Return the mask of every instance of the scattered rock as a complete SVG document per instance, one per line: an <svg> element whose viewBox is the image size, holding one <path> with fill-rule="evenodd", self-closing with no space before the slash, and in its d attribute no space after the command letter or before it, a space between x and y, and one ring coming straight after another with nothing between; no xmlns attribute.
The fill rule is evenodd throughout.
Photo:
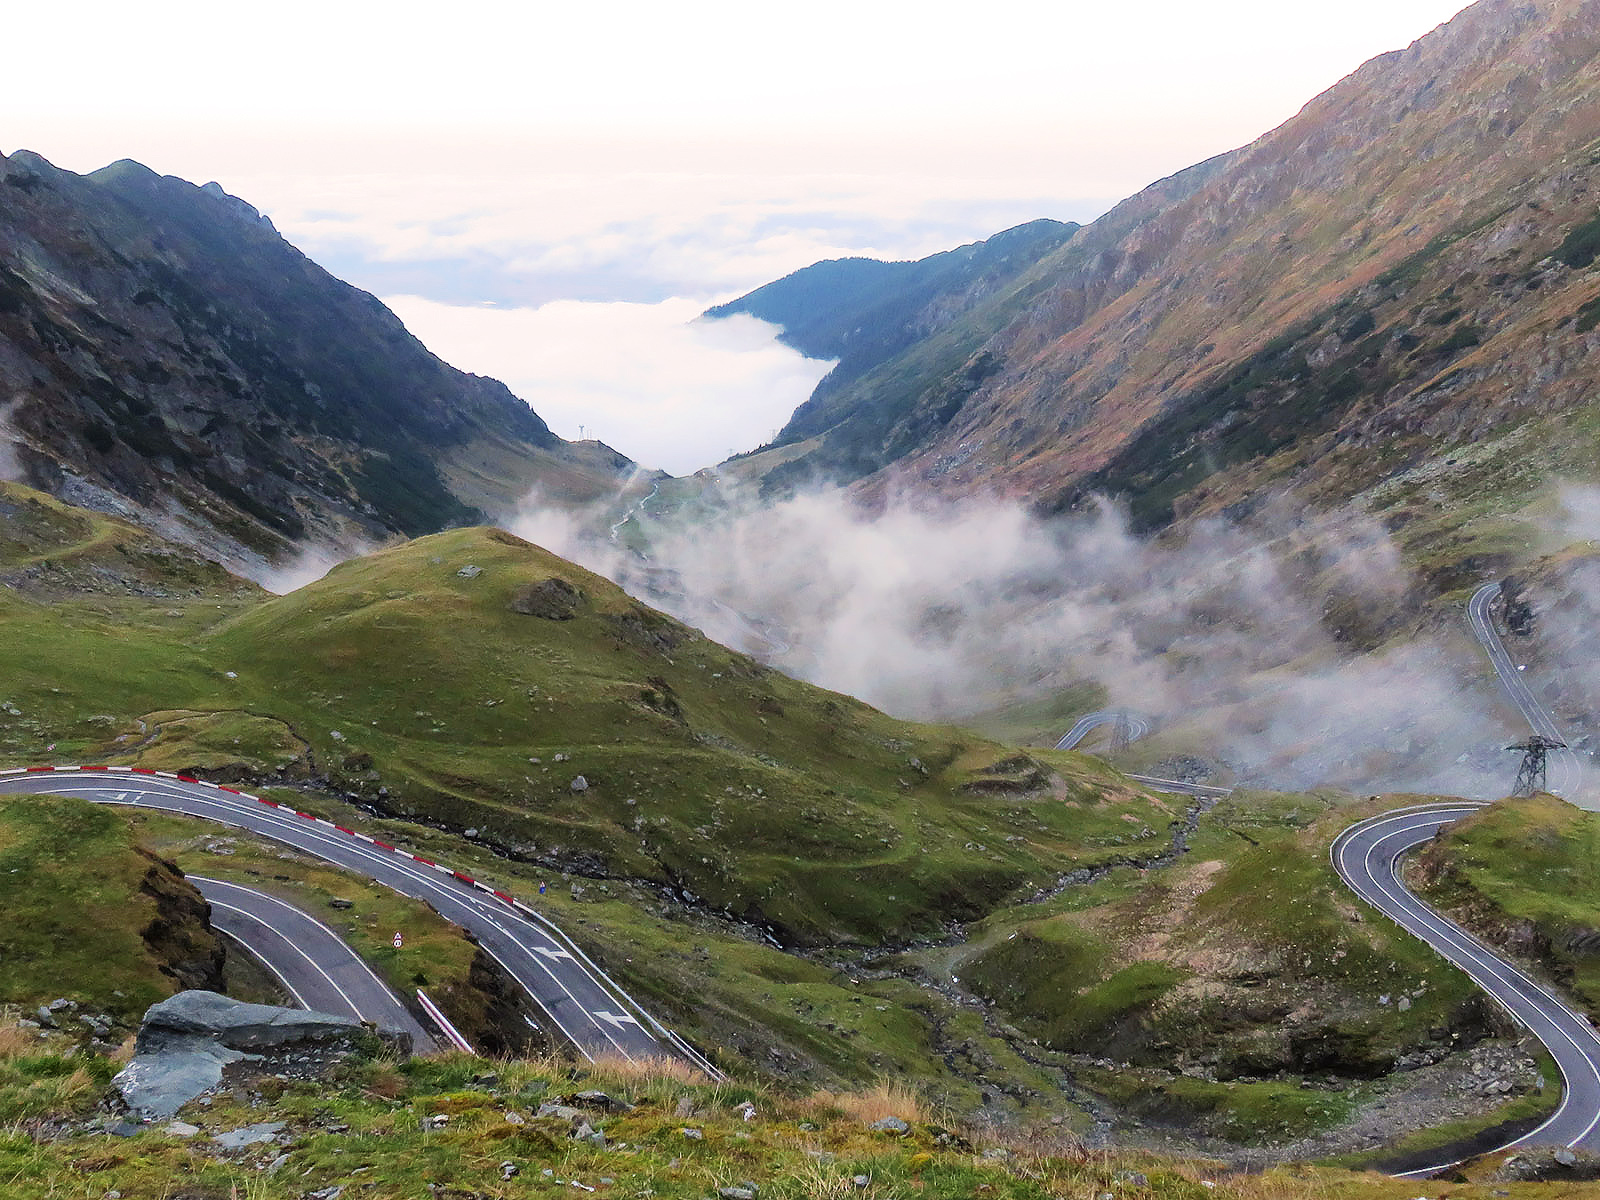
<svg viewBox="0 0 1600 1200"><path fill-rule="evenodd" d="M319 1067L342 1059L364 1028L353 1018L235 1001L212 992L187 990L152 1006L145 1014L136 1042L134 1058L112 1081L130 1110L147 1119L171 1118L185 1104L220 1084L225 1067L248 1060L268 1073L291 1064L297 1073L319 1074Z"/></svg>
<svg viewBox="0 0 1600 1200"><path fill-rule="evenodd" d="M215 1135L212 1140L224 1150L239 1150L254 1145L273 1142L286 1125L283 1121L260 1123Z"/></svg>
<svg viewBox="0 0 1600 1200"><path fill-rule="evenodd" d="M200 1132L199 1127L189 1123L174 1120L164 1127L164 1132L174 1137L189 1138L195 1136Z"/></svg>
<svg viewBox="0 0 1600 1200"><path fill-rule="evenodd" d="M870 1184L870 1177L863 1174L859 1174L852 1177L852 1184L856 1189L865 1190Z"/></svg>
<svg viewBox="0 0 1600 1200"><path fill-rule="evenodd" d="M756 1185L746 1181L738 1185L721 1187L717 1189L718 1196L725 1200L756 1200L758 1189Z"/></svg>
<svg viewBox="0 0 1600 1200"><path fill-rule="evenodd" d="M508 1111L503 1114L506 1123L516 1126L521 1126L526 1124L526 1119L516 1112Z"/></svg>
<svg viewBox="0 0 1600 1200"><path fill-rule="evenodd" d="M869 1128L874 1131L891 1133L900 1136L906 1136L910 1131L910 1126L903 1120L894 1116L888 1116L872 1123Z"/></svg>
<svg viewBox="0 0 1600 1200"><path fill-rule="evenodd" d="M510 604L511 611L550 620L568 620L576 616L585 599L584 592L561 578L551 577L538 583L523 585L514 592Z"/></svg>
<svg viewBox="0 0 1600 1200"><path fill-rule="evenodd" d="M582 775L577 775L571 782L570 787L573 792L578 793L584 792L588 790L590 785L586 778Z"/></svg>
<svg viewBox="0 0 1600 1200"><path fill-rule="evenodd" d="M1531 1148L1521 1150L1507 1158L1493 1176L1496 1181L1524 1182L1541 1181L1600 1181L1600 1155L1567 1149Z"/></svg>
<svg viewBox="0 0 1600 1200"><path fill-rule="evenodd" d="M701 1141L705 1138L703 1131L697 1128L689 1127L680 1128L680 1133L685 1139L693 1141Z"/></svg>
<svg viewBox="0 0 1600 1200"><path fill-rule="evenodd" d="M635 1109L632 1104L598 1090L585 1090L569 1098L569 1102L609 1112L630 1112Z"/></svg>
<svg viewBox="0 0 1600 1200"><path fill-rule="evenodd" d="M508 1160L501 1163L499 1169L502 1181L508 1181L520 1174L520 1169L516 1163Z"/></svg>
<svg viewBox="0 0 1600 1200"><path fill-rule="evenodd" d="M353 900L342 898L332 898L328 901L329 907L340 910L347 910L353 908L354 903Z"/></svg>
<svg viewBox="0 0 1600 1200"><path fill-rule="evenodd" d="M476 565L469 564L457 570L457 575L462 578L471 579L476 578L482 574L482 568Z"/></svg>
<svg viewBox="0 0 1600 1200"><path fill-rule="evenodd" d="M587 1121L586 1114L580 1110L571 1106L558 1103L550 1102L541 1105L535 1115L540 1118L551 1117L567 1121L574 1126Z"/></svg>

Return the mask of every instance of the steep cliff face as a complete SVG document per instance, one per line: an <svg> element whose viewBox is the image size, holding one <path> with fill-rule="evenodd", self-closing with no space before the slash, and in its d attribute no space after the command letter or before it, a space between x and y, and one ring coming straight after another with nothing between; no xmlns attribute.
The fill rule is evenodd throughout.
<svg viewBox="0 0 1600 1200"><path fill-rule="evenodd" d="M226 959L225 945L210 924L210 905L174 864L139 846L136 852L150 863L139 885L139 895L153 905L153 914L140 935L161 973L175 981L179 988L224 992L223 971Z"/></svg>
<svg viewBox="0 0 1600 1200"><path fill-rule="evenodd" d="M1346 498L1434 460L1450 483L1455 454L1555 410L1586 409L1600 359L1594 318L1600 273L1592 268L1600 177L1600 3L1595 0L1484 0L1409 48L1374 59L1257 142L1149 188L1077 234L1018 280L991 334L968 325L922 340L830 399L837 411L870 412L888 389L915 394L909 411L944 408L910 447L842 419L823 435L812 461L877 470L876 487L892 476L951 493L999 488L1057 508L1094 486L1141 497L1149 522L1226 505L1266 483L1291 483L1323 498Z"/></svg>
<svg viewBox="0 0 1600 1200"><path fill-rule="evenodd" d="M201 188L124 161L84 177L57 169L37 155L21 151L0 160L0 404L24 479L69 499L114 511L232 557L276 556L302 540L416 534L469 520L507 503L541 475L580 489L628 464L567 445L501 383L457 371L430 354L378 300L330 276L287 243L253 208L211 184Z"/></svg>

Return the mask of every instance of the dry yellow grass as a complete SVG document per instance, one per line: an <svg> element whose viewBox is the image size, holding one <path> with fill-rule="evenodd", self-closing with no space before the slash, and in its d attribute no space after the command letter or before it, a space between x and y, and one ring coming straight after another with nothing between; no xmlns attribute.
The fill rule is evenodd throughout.
<svg viewBox="0 0 1600 1200"><path fill-rule="evenodd" d="M30 1051L37 1052L37 1039L27 1031L12 1025L0 1026L0 1060L17 1057Z"/></svg>
<svg viewBox="0 0 1600 1200"><path fill-rule="evenodd" d="M702 1072L679 1060L666 1058L655 1058L631 1060L616 1056L604 1056L595 1060L592 1066L594 1072L620 1081L640 1085L668 1082L705 1087L713 1082Z"/></svg>
<svg viewBox="0 0 1600 1200"><path fill-rule="evenodd" d="M926 1122L931 1117L919 1092L903 1081L881 1078L873 1087L865 1091L842 1093L820 1090L811 1095L805 1104L817 1111L836 1110L865 1124L870 1124L888 1117L896 1117L911 1123Z"/></svg>

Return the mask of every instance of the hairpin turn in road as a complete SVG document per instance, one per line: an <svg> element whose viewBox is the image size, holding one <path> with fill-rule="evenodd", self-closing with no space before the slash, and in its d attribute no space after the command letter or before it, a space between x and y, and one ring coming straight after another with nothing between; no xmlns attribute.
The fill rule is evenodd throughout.
<svg viewBox="0 0 1600 1200"><path fill-rule="evenodd" d="M469 876L363 834L228 787L148 769L121 767L42 767L0 771L0 792L62 794L97 802L141 807L208 819L268 837L383 884L401 893L428 902L446 919L466 929L532 997L556 1030L586 1058L617 1057L629 1060L678 1059L718 1079L716 1068L679 1036L656 1020L549 920L506 893L493 889Z"/></svg>

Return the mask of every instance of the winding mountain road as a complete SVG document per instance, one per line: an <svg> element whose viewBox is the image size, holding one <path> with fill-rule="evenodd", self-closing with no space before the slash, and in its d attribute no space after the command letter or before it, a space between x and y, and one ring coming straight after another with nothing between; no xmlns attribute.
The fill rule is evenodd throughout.
<svg viewBox="0 0 1600 1200"><path fill-rule="evenodd" d="M1108 725L1115 725L1120 719L1127 723L1129 742L1147 736L1151 727L1151 721L1142 715L1122 710L1096 710L1081 717L1056 743L1055 750L1072 750L1093 730Z"/></svg>
<svg viewBox="0 0 1600 1200"><path fill-rule="evenodd" d="M265 799L184 776L127 767L48 767L0 770L0 793L49 793L204 818L264 836L381 883L398 892L426 902L448 920L464 928L519 983L556 1028L585 1058L618 1057L629 1060L676 1058L718 1079L721 1074L701 1055L639 1005L553 923L512 896L411 852Z"/></svg>
<svg viewBox="0 0 1600 1200"><path fill-rule="evenodd" d="M1130 742L1148 735L1152 727L1151 718L1124 710L1097 710L1083 715L1053 747L1059 750L1072 750L1094 729L1126 720ZM1218 800L1229 796L1234 789L1129 773L1128 778L1154 791L1185 795L1200 799Z"/></svg>
<svg viewBox="0 0 1600 1200"><path fill-rule="evenodd" d="M1512 660L1493 624L1491 606L1502 590L1500 582L1489 582L1478 588L1469 601L1467 613L1470 628L1490 659L1502 688L1527 721L1533 733L1561 742L1566 742L1552 718L1535 696L1518 667ZM1547 768L1550 791L1576 804L1582 800L1584 773L1582 762L1576 750L1567 749L1548 751ZM1579 805L1591 809L1593 801Z"/></svg>
<svg viewBox="0 0 1600 1200"><path fill-rule="evenodd" d="M1404 855L1433 838L1440 830L1486 806L1463 801L1419 806L1391 811L1348 828L1333 844L1330 857L1339 876L1360 897L1459 968L1547 1047L1564 1079L1563 1099L1556 1112L1536 1129L1499 1148L1533 1143L1600 1151L1600 1033L1556 995L1461 928L1423 904L1399 879L1399 863ZM1431 1174L1454 1163L1443 1163L1406 1173L1418 1176Z"/></svg>
<svg viewBox="0 0 1600 1200"><path fill-rule="evenodd" d="M187 876L211 905L211 924L257 958L301 1006L314 1011L352 1016L375 1024L380 1030L410 1034L414 1051L424 1052L441 1047L437 1039L422 1026L371 968L336 932L297 907L268 893L230 882L192 875Z"/></svg>

